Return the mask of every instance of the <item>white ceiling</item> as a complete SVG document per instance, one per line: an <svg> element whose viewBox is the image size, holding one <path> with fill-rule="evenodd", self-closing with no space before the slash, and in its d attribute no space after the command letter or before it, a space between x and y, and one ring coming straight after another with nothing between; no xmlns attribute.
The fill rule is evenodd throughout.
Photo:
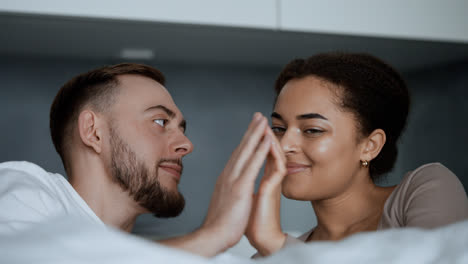
<svg viewBox="0 0 468 264"><path fill-rule="evenodd" d="M156 62L198 64L230 64L275 67L280 67L295 57L307 57L319 52L335 50L361 52L368 52L380 57L402 71L407 72L442 64L468 60L468 44L367 37L278 31L274 30L246 29L226 27L191 25L88 18L27 15L0 13L0 56L30 56L120 61L119 55L124 48L139 48L152 50Z"/></svg>

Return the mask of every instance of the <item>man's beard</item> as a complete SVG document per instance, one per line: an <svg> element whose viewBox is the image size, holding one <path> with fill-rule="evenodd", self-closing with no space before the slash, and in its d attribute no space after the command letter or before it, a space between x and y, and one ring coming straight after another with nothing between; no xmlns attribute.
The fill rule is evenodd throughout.
<svg viewBox="0 0 468 264"><path fill-rule="evenodd" d="M111 156L111 167L112 179L120 185L124 190L128 192L138 204L152 213L157 217L161 217L165 218L178 216L182 211L185 205L185 198L177 191L170 191L160 184L158 177L158 168L161 163L169 161L180 164L180 161L163 159L158 161L154 168L154 172L152 172L145 166L143 162L138 159L135 153L117 134L112 127L110 130L110 139L112 151Z"/></svg>

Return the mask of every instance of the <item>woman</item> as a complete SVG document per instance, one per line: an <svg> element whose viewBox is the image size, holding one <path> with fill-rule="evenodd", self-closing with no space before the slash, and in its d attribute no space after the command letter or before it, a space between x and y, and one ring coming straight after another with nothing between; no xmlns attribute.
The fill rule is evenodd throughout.
<svg viewBox="0 0 468 264"><path fill-rule="evenodd" d="M276 136L278 148L285 154L286 172L280 166L267 163L267 168L254 204L246 233L251 244L265 257L293 243L326 240L338 240L358 232L403 227L414 227L433 228L468 218L468 200L463 187L457 177L440 163L426 164L405 175L399 185L388 187L381 187L375 184L384 174L391 171L397 158L397 143L406 124L410 101L408 89L399 74L389 66L375 57L366 54L328 53L314 56L306 60L296 59L289 63L280 74L276 82L276 98L272 120L272 129ZM281 191L288 199L310 201L317 217L317 225L299 238L293 238L281 232L279 211Z"/></svg>

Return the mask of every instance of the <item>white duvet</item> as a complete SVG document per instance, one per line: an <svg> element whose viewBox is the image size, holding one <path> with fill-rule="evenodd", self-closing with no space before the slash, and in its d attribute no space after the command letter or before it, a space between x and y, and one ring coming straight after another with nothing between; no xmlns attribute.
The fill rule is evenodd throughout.
<svg viewBox="0 0 468 264"><path fill-rule="evenodd" d="M116 230L99 227L68 219L57 219L48 223L36 226L34 229L13 235L0 237L0 263L100 263L165 263L169 264L184 263L330 263L455 263L468 264L468 221L461 222L433 230L411 229L397 229L379 232L357 234L339 242L318 242L300 245L292 246L272 256L258 260L254 260L225 253L211 259L205 258L163 246Z"/></svg>

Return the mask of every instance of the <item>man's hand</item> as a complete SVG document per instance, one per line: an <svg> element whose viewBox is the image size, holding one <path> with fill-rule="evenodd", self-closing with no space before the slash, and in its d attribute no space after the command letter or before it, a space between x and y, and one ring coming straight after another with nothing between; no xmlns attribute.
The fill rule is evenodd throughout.
<svg viewBox="0 0 468 264"><path fill-rule="evenodd" d="M244 233L248 222L252 206L254 190L255 180L271 148L271 143L273 139L273 134L267 132L270 128L268 127L266 118L259 113L256 113L245 134L239 145L232 154L227 164L218 179L215 188L205 220L201 227L192 233L182 237L162 241L163 244L176 247L202 255L207 256L213 256L233 246L240 240Z"/></svg>
<svg viewBox="0 0 468 264"><path fill-rule="evenodd" d="M280 222L280 209L281 187L281 183L286 174L286 160L279 143L272 133L271 129L268 129L268 133L273 137L273 143L268 156L264 174L258 191L254 198L254 202L247 229L245 233L250 242L258 251L262 256L266 256L280 250L286 239L286 235L282 232Z"/></svg>

